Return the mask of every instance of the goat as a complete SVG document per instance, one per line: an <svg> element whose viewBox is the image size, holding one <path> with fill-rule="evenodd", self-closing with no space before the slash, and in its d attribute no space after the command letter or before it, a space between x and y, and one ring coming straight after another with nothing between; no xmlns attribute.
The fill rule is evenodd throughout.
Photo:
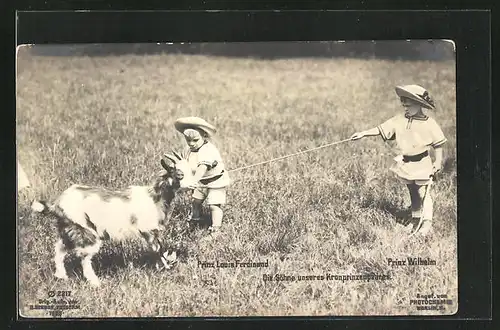
<svg viewBox="0 0 500 330"><path fill-rule="evenodd" d="M64 263L65 256L70 252L74 252L80 257L84 276L89 283L94 286L100 286L100 281L94 271L91 263L93 256L99 252L103 240L111 239L119 241L134 237L143 237L151 250L160 256L160 260L167 269L176 261L176 252L168 253L168 250L162 254L162 248L159 239L159 231L164 229L171 213L171 204L177 191L187 189L193 177L192 172L186 159L173 151L173 156L165 154L161 161L163 169L152 186L130 186L122 191L111 191L104 188L74 184L62 193L52 205L48 205L45 201L34 201L32 205L33 211L52 215L57 219L58 238L55 244L55 278L68 279ZM171 161L167 162L165 158Z"/></svg>

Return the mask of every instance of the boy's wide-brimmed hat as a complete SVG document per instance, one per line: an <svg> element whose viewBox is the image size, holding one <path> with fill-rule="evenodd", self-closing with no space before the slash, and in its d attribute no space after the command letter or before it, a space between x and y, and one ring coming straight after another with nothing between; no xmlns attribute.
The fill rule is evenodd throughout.
<svg viewBox="0 0 500 330"><path fill-rule="evenodd" d="M176 120L174 124L175 128L181 133L186 129L190 128L195 129L199 129L205 132L210 136L214 135L216 132L216 128L212 125L207 122L203 119L198 117L184 117Z"/></svg>
<svg viewBox="0 0 500 330"><path fill-rule="evenodd" d="M435 109L434 102L426 89L418 85L405 85L403 86L396 86L395 88L396 92L399 97L405 97L415 101L425 108L430 109Z"/></svg>

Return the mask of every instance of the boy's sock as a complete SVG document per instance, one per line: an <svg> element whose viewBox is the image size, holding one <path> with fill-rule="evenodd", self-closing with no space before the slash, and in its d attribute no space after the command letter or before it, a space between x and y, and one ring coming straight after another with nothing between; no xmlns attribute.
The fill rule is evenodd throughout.
<svg viewBox="0 0 500 330"><path fill-rule="evenodd" d="M202 213L198 210L194 211L192 208L189 212L188 217L188 221L191 222L196 222L201 220L200 213Z"/></svg>

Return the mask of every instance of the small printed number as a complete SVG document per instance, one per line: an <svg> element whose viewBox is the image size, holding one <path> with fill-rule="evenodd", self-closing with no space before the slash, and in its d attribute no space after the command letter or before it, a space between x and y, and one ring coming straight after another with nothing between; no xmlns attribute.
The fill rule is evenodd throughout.
<svg viewBox="0 0 500 330"><path fill-rule="evenodd" d="M48 297L50 297L50 298L55 296L60 297L67 297L71 296L71 291L48 291Z"/></svg>
<svg viewBox="0 0 500 330"><path fill-rule="evenodd" d="M58 317L62 316L62 310L51 310L53 311L49 311L49 314L54 317Z"/></svg>

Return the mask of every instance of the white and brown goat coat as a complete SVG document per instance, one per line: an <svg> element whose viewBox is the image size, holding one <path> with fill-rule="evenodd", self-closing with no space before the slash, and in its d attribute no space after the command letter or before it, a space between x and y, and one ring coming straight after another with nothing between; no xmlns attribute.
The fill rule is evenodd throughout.
<svg viewBox="0 0 500 330"><path fill-rule="evenodd" d="M92 284L98 286L100 282L91 265L91 259L99 251L103 240L111 239L119 241L134 237L141 236L145 238L150 248L157 253L160 260L167 269L176 260L175 252L162 251L162 247L159 238L159 231L165 226L168 219L172 201L177 191L188 186L192 175L186 160L174 152L174 155L167 155L161 160L161 164L165 170L161 172L152 186L130 186L126 189L121 191L113 191L103 188L74 184L62 193L52 206L42 201L35 201L32 206L34 211L50 214L57 219L58 240L55 245L55 276L59 278L67 278L64 262L66 254L73 251L82 258L82 265L85 278ZM166 158L172 161L167 163Z"/></svg>

